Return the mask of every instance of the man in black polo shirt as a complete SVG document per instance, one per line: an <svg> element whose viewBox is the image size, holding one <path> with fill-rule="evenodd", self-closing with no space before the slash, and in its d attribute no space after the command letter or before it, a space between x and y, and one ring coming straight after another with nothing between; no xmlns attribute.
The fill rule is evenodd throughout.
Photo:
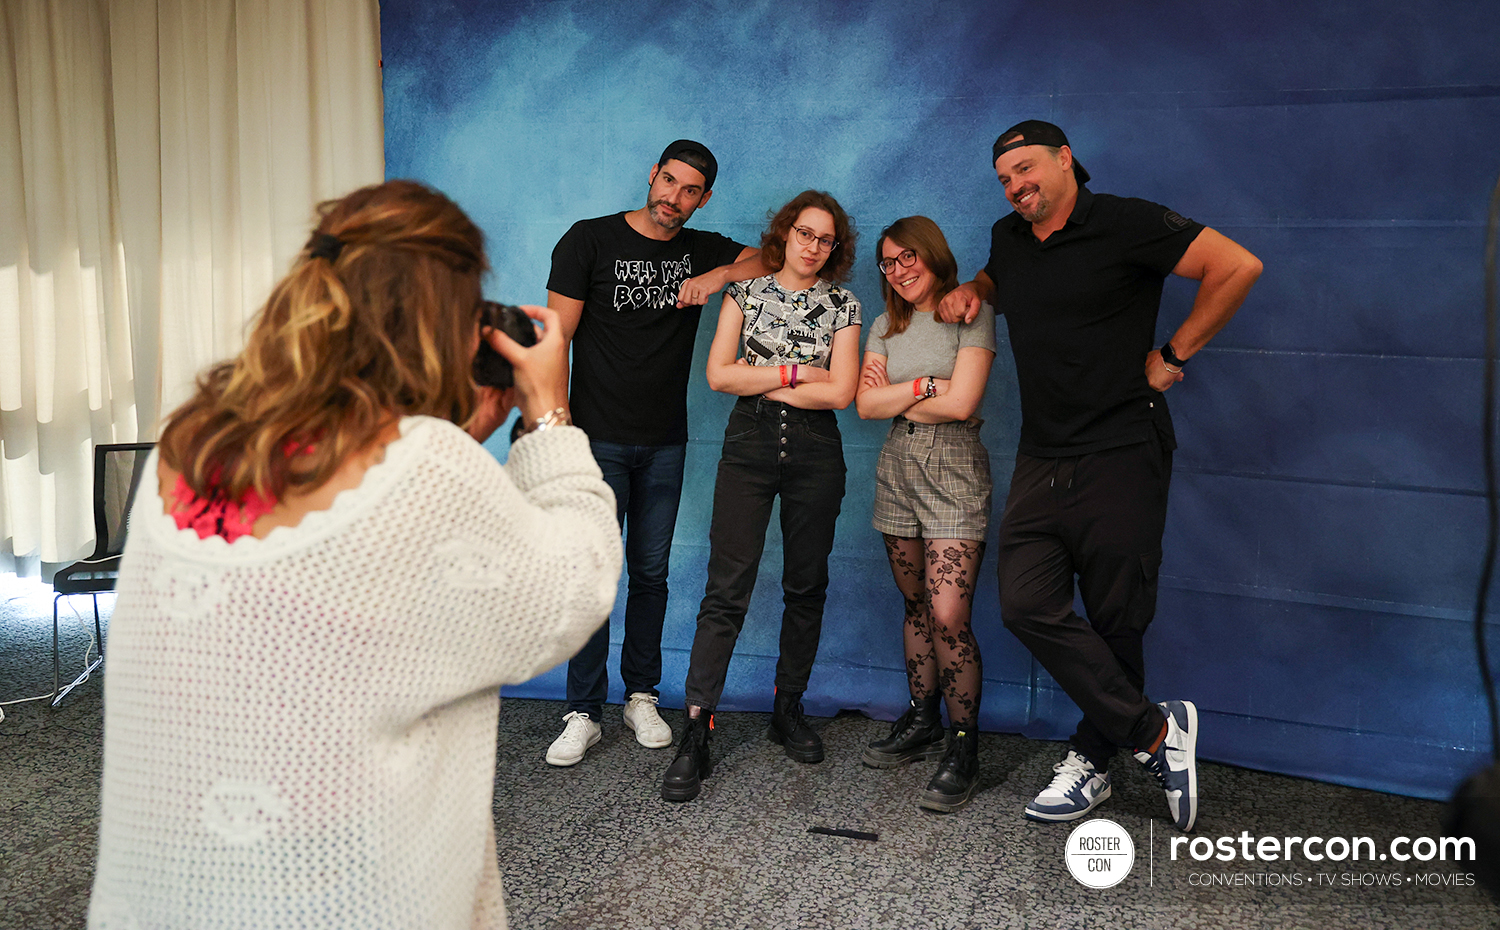
<svg viewBox="0 0 1500 930"><path fill-rule="evenodd" d="M710 199L717 171L716 159L706 147L686 139L670 143L649 171L647 202L639 209L576 222L554 247L547 305L557 311L572 346L570 406L573 423L588 433L593 453L616 497L618 518L624 530L628 585L620 668L627 696L624 720L642 746L659 748L671 745L671 731L656 712L670 551L683 481L687 432L686 391L703 302L727 284L767 273L754 250L718 234L685 228L687 220ZM605 623L569 663L564 732L550 745L545 761L556 766L574 766L601 737L600 719L608 688L609 623Z"/></svg>
<svg viewBox="0 0 1500 930"><path fill-rule="evenodd" d="M1191 831L1197 812L1196 753L1198 713L1188 700L1153 704L1144 694L1143 635L1154 614L1174 438L1164 392L1183 378L1184 364L1230 320L1262 270L1257 258L1229 239L1156 203L1092 192L1061 128L1031 119L1000 134L993 148L994 168L1015 211L994 224L986 269L946 297L939 315L947 321L972 320L984 300L1006 317L1018 375L1023 420L1016 465L999 533L999 572L1002 618L1085 714L1052 781L1026 808L1027 818L1063 822L1083 817L1110 794L1108 767L1117 747L1128 747L1161 783L1177 828ZM1168 273L1201 281L1191 312L1166 345L1153 347L1163 282ZM1073 611L1075 575L1088 620Z"/></svg>

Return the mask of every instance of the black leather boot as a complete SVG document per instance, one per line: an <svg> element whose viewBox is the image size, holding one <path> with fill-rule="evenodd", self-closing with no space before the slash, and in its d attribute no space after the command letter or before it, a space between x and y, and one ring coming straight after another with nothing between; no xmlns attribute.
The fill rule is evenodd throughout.
<svg viewBox="0 0 1500 930"><path fill-rule="evenodd" d="M664 801L685 802L693 799L700 793L700 781L713 773L709 746L713 725L713 715L705 711L697 717L688 717L675 757L664 775L661 792Z"/></svg>
<svg viewBox="0 0 1500 930"><path fill-rule="evenodd" d="M778 690L775 695L773 713L767 735L768 739L783 746L787 755L795 761L810 763L821 762L824 758L824 749L821 737L806 724L800 700L801 692L782 692Z"/></svg>
<svg viewBox="0 0 1500 930"><path fill-rule="evenodd" d="M977 755L979 733L976 726L970 725L962 728L953 725L947 751L937 771L918 800L919 807L942 812L954 812L968 803L977 787L978 762Z"/></svg>
<svg viewBox="0 0 1500 930"><path fill-rule="evenodd" d="M912 698L908 710L893 724L888 737L869 743L862 753L862 761L867 766L878 768L892 768L921 759L940 759L947 749L947 732L941 721L941 694L934 694L920 699Z"/></svg>

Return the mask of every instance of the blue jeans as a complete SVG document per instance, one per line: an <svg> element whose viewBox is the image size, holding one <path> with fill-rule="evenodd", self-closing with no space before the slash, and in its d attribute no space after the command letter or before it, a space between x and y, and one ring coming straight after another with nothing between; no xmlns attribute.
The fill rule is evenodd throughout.
<svg viewBox="0 0 1500 930"><path fill-rule="evenodd" d="M671 548L683 483L686 445L642 446L590 441L593 454L616 498L618 519L624 531L628 585L620 666L626 693L643 692L656 694L661 675L661 639L668 597L667 582ZM597 722L607 695L610 624L604 623L568 664L567 697L569 710L587 713Z"/></svg>

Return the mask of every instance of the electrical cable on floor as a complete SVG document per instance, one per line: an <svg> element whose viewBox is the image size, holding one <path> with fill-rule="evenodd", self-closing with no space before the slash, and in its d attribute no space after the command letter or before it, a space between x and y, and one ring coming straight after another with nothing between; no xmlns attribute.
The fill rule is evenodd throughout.
<svg viewBox="0 0 1500 930"><path fill-rule="evenodd" d="M44 700L50 700L53 696L52 691L40 695L0 702L0 723L5 720L4 707ZM83 667L88 670L90 663L90 659L97 644L97 640L93 632L88 630L89 643L85 650L83 661ZM75 619L87 629L87 622L76 606L70 603L70 609ZM91 672L86 671L83 676L76 684L80 685L91 678Z"/></svg>

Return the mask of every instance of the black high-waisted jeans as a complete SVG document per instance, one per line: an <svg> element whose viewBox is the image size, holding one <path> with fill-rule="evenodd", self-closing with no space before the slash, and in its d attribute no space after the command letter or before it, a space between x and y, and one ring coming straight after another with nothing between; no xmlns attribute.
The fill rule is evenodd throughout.
<svg viewBox="0 0 1500 930"><path fill-rule="evenodd" d="M846 470L835 412L803 410L757 396L738 400L728 422L715 486L706 590L700 608L685 689L686 702L714 711L722 694L730 661L754 589L774 499L780 494L784 557L782 583L784 606L775 686L782 692L804 692L817 651L829 578L828 561L845 486Z"/></svg>

